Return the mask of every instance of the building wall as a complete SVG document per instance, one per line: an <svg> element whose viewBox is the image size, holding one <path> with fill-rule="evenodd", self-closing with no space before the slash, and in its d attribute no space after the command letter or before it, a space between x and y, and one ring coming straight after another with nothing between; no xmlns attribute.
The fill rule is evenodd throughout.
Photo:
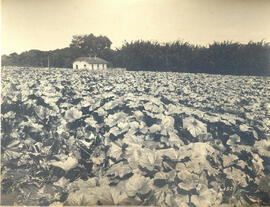
<svg viewBox="0 0 270 207"><path fill-rule="evenodd" d="M92 65L86 62L80 61L75 61L73 64L73 69L88 69L86 68L91 69L92 69ZM79 67L76 67L77 66Z"/></svg>
<svg viewBox="0 0 270 207"><path fill-rule="evenodd" d="M73 64L73 69L85 69L94 70L98 70L107 69L107 64L90 64L86 62L82 61L75 61ZM76 67L77 65L78 67L78 68Z"/></svg>

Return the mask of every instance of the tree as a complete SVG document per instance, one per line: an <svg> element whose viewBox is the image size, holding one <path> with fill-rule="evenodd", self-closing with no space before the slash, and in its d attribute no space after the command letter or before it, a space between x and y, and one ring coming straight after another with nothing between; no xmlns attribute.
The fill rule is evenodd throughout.
<svg viewBox="0 0 270 207"><path fill-rule="evenodd" d="M98 56L103 53L104 50L106 50L110 49L112 42L105 36L97 36L97 37L92 34L88 34L90 35L74 35L70 45L70 48L77 49L79 49L82 55L87 56Z"/></svg>

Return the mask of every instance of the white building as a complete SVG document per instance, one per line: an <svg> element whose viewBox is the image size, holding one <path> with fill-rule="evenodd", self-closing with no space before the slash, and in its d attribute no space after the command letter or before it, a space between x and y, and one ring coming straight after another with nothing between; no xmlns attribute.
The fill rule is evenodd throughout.
<svg viewBox="0 0 270 207"><path fill-rule="evenodd" d="M108 62L107 61L97 57L79 57L81 58L77 58L73 63L73 69L83 69L96 70L100 70L107 69Z"/></svg>

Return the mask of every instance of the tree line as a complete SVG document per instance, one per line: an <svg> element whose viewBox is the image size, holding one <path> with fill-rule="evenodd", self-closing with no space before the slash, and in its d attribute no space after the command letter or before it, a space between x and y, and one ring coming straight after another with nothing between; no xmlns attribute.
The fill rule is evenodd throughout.
<svg viewBox="0 0 270 207"><path fill-rule="evenodd" d="M76 58L86 56L98 56L110 62L112 67L120 67L137 71L141 70L148 71L164 71L219 74L248 75L270 75L270 44L263 41L257 42L251 42L244 44L229 41L221 42L215 42L207 46L203 46L193 45L186 42L177 41L170 43L161 43L153 41L145 41L141 40L130 42L124 42L120 48L114 50L110 48L112 43L106 36L97 36L91 35L74 35L69 47L48 51L30 50L20 54L14 53L2 56L2 65L17 66L46 67L57 67L72 68L72 63Z"/></svg>

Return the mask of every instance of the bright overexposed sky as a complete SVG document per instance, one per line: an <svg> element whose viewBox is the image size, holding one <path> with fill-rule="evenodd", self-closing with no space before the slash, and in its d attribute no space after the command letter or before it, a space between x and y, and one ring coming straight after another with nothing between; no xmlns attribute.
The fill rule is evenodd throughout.
<svg viewBox="0 0 270 207"><path fill-rule="evenodd" d="M215 41L224 41L226 40L245 43L249 41L260 41L264 39L266 42L270 42L270 0L2 0L1 40L2 54L9 54L13 52L21 53L21 52L33 49L46 50L68 47L73 35L82 34L106 35L113 43L112 48L120 47L125 40L129 41L141 39L144 40L154 40L162 42L171 42L177 40L186 41L193 44L206 45Z"/></svg>

